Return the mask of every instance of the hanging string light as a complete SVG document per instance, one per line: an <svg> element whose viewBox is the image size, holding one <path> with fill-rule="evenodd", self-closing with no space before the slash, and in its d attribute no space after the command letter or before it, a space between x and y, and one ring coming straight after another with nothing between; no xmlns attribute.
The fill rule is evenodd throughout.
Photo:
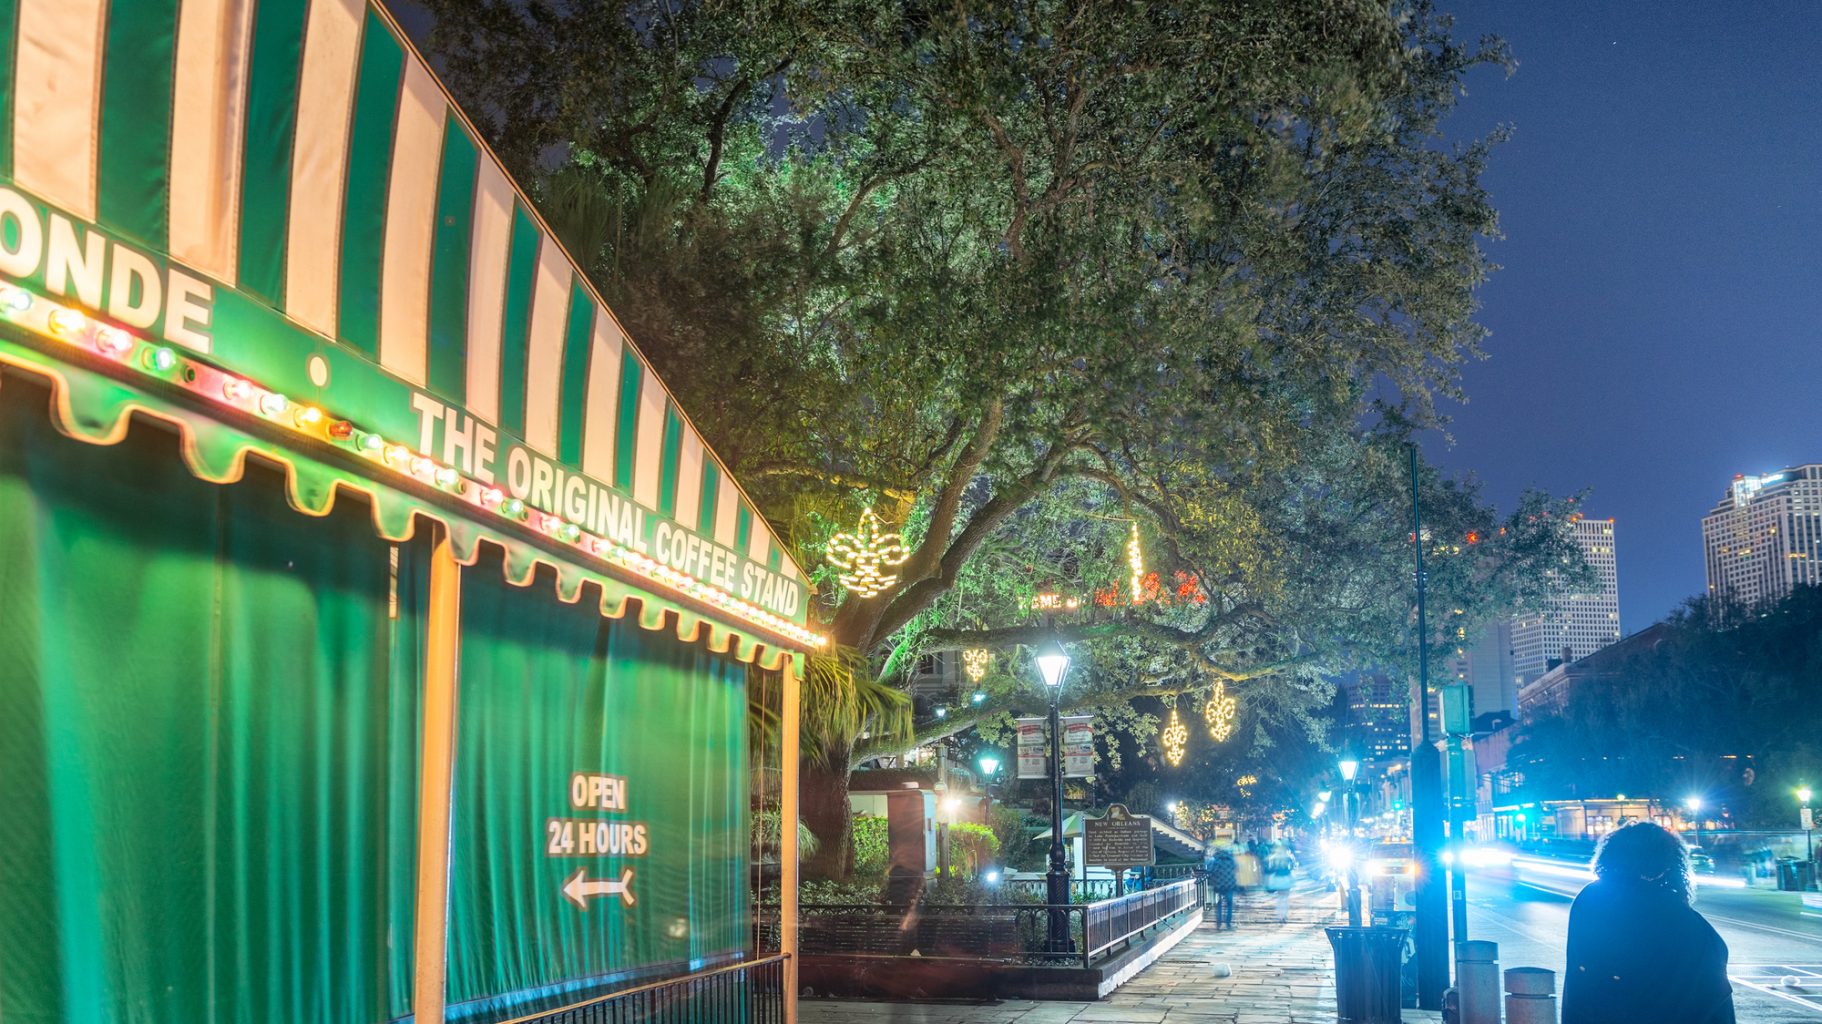
<svg viewBox="0 0 1822 1024"><path fill-rule="evenodd" d="M1177 708L1173 705L1168 724L1160 734L1161 745L1165 759L1173 768L1181 764L1189 732L1180 719Z"/></svg>
<svg viewBox="0 0 1822 1024"><path fill-rule="evenodd" d="M1131 525L1127 549L1131 574L1130 585L1132 603L1136 605L1141 599L1143 579L1145 570L1138 525L1135 520Z"/></svg>
<svg viewBox="0 0 1822 1024"><path fill-rule="evenodd" d="M963 670L972 682L979 683L984 677L991 663L991 655L988 650L981 648L973 648L962 651Z"/></svg>
<svg viewBox="0 0 1822 1024"><path fill-rule="evenodd" d="M897 574L885 571L904 563L911 553L903 544L902 535L886 532L880 519L870 507L864 510L854 533L838 533L830 539L826 551L827 561L839 570L838 578L845 587L861 598L872 598L894 585L898 580Z"/></svg>
<svg viewBox="0 0 1822 1024"><path fill-rule="evenodd" d="M58 304L54 297L35 295L15 283L0 281L0 320L62 344L89 346L120 368L199 397L342 450L390 476L432 485L450 499L572 546L622 570L714 606L727 613L813 647L825 647L827 638L716 586L654 560L641 551L584 531L581 526L552 515L530 520L524 500L508 497L496 487L364 429L315 405L301 405L253 381L229 373L188 353L183 354L143 336L92 319L79 310Z"/></svg>
<svg viewBox="0 0 1822 1024"><path fill-rule="evenodd" d="M1218 743L1223 742L1231 735L1235 716L1237 711L1237 699L1226 693L1224 681L1217 681L1203 706L1203 716L1209 728L1211 737Z"/></svg>

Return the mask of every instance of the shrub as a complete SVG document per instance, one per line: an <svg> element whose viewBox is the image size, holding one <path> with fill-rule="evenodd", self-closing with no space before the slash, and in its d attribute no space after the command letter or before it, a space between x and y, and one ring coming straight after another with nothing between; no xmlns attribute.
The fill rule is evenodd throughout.
<svg viewBox="0 0 1822 1024"><path fill-rule="evenodd" d="M951 872L973 877L983 865L991 863L1000 850L1000 840L990 828L979 824L962 822L949 825L947 831L950 853Z"/></svg>
<svg viewBox="0 0 1822 1024"><path fill-rule="evenodd" d="M888 820L883 817L862 814L854 816L851 827L855 854L853 877L858 881L870 882L876 885L884 878L891 862L891 854L888 833Z"/></svg>

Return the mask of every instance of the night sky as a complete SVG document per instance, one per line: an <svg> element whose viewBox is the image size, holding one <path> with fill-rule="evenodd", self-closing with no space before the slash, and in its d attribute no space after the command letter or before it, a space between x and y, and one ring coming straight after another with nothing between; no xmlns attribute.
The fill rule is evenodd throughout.
<svg viewBox="0 0 1822 1024"><path fill-rule="evenodd" d="M1453 444L1433 437L1426 450L1447 468L1475 472L1503 511L1529 486L1564 495L1588 488L1586 515L1615 518L1623 630L1641 630L1705 587L1699 522L1737 473L1755 474L1822 459L1822 73L1822 6L1806 3L1585 3L1439 0L1465 39L1495 33L1507 39L1520 66L1509 79L1496 69L1477 71L1448 128L1463 139L1509 124L1515 136L1495 151L1486 178L1506 236L1488 247L1500 269L1481 293L1489 359L1465 368L1468 404L1451 408Z"/></svg>

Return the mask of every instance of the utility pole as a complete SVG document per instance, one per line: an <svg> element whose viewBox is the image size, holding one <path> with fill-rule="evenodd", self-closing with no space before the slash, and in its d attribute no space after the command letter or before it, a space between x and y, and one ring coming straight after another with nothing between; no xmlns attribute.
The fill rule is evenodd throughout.
<svg viewBox="0 0 1822 1024"><path fill-rule="evenodd" d="M1415 562L1417 673L1414 698L1419 718L1419 743L1412 748L1413 838L1420 871L1416 892L1415 933L1419 1008L1439 1011L1449 979L1448 900L1440 859L1446 810L1438 753L1431 721L1428 679L1428 643L1425 597L1427 581L1423 563L1423 535L1419 490L1417 446L1413 441L1410 452L1410 466Z"/></svg>

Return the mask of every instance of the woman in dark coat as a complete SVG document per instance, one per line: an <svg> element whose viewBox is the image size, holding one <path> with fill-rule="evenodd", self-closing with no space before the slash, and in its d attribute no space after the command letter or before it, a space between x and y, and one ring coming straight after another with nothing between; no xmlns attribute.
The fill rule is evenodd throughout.
<svg viewBox="0 0 1822 1024"><path fill-rule="evenodd" d="M1567 962L1562 1001L1562 1024L1609 1024L1634 1021L1655 1024L1735 1024L1731 987L1726 974L1728 948L1716 931L1691 905L1693 899L1686 847L1676 835L1658 825L1642 822L1625 826L1605 836L1596 852L1593 870L1598 879L1584 888L1574 901L1568 923Z"/></svg>

